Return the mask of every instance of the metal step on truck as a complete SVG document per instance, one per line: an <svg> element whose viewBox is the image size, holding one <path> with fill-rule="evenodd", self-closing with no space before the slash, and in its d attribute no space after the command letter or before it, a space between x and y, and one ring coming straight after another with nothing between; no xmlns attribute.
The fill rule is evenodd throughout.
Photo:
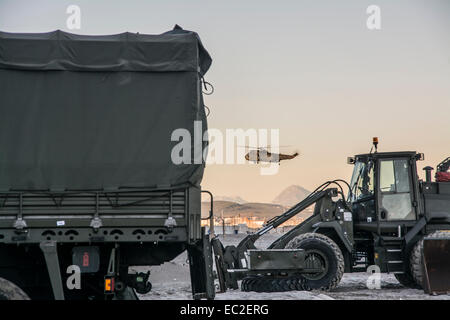
<svg viewBox="0 0 450 320"><path fill-rule="evenodd" d="M378 138L373 139L375 151L348 158L348 163L355 167L349 184L343 180L327 181L303 200L282 214L270 220L258 231L245 237L237 246L224 247L218 238L211 239L221 291L239 288L239 281L242 291L270 292L319 289L332 290L337 287L344 273L373 271L393 274L402 285L412 288L423 288L426 292L434 294L450 292L450 171L450 158L445 159L437 167L436 180L432 181L432 167L425 167L426 181L419 179L417 172L417 161L424 160L424 155L413 151L397 152L377 152ZM314 204L314 212L310 217L280 237L267 248L256 248L255 243L259 238Z"/></svg>
<svg viewBox="0 0 450 320"><path fill-rule="evenodd" d="M35 34L0 33L0 299L137 299L137 293L144 294L150 290L149 274L129 272L129 266L160 265L187 250L190 264L193 298L214 298L210 243L201 226L201 181L205 164L203 160L195 163L177 163L173 159L173 148L179 142L171 138L174 131L180 129L193 137L195 122L200 123L202 136L207 128L202 92L202 80L211 64L211 59L196 33L177 27L161 35L128 33L106 36L76 35L59 31ZM206 142L200 142L200 149L206 148Z"/></svg>

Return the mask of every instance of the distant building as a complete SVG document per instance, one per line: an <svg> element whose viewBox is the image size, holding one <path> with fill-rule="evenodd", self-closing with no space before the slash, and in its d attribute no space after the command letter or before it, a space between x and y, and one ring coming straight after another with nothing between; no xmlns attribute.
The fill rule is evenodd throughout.
<svg viewBox="0 0 450 320"><path fill-rule="evenodd" d="M255 231L263 227L267 220L263 218L254 216L250 217L232 216L234 217L227 217L222 219L221 217L215 217L214 221L215 233L218 234L223 234L225 230L225 234L244 234ZM279 233L277 232L283 233L288 231L299 224L305 220L301 217L294 217L286 222L282 225L275 229L270 232ZM205 226L208 231L209 227L209 220L202 220L202 226Z"/></svg>

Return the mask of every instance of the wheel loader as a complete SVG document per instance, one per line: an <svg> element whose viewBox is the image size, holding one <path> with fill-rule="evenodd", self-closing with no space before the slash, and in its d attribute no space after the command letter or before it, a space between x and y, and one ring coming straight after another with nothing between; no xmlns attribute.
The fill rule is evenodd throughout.
<svg viewBox="0 0 450 320"><path fill-rule="evenodd" d="M450 182L448 178L449 157L437 166L436 180L432 181L432 167L425 167L426 181L419 179L417 172L417 162L424 159L424 154L410 151L400 152L377 152L378 139L374 138L371 152L348 158L348 163L354 166L353 174L349 183L342 180L327 181L300 202L282 214L271 219L259 231L248 235L236 246L224 247L217 237L212 239L217 274L221 291L238 288L238 281L241 280L241 291L268 292L317 289L331 290L337 287L344 273L367 271L369 266L378 266L380 273L392 273L402 285L412 288L423 288L430 293L441 293L450 291ZM264 250L256 248L255 243L261 236L277 227L312 205L315 209L310 217L280 237Z"/></svg>

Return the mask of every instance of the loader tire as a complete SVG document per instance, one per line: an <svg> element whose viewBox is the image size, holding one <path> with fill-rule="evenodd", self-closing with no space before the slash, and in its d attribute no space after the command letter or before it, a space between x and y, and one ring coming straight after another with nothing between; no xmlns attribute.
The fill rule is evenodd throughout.
<svg viewBox="0 0 450 320"><path fill-rule="evenodd" d="M422 257L423 247L423 237L415 245L412 250L410 257L410 266L411 274L418 288L423 288L423 261ZM444 238L450 239L450 233L445 231L436 231L426 236L428 237L439 238L446 239Z"/></svg>
<svg viewBox="0 0 450 320"><path fill-rule="evenodd" d="M6 279L0 278L0 300L31 300L28 296L24 291L14 284Z"/></svg>
<svg viewBox="0 0 450 320"><path fill-rule="evenodd" d="M305 278L300 275L287 277L283 278L277 278L270 276L259 275L257 276L249 276L243 279L241 283L241 291L248 292L278 292L295 291L299 291L312 290L308 286Z"/></svg>
<svg viewBox="0 0 450 320"><path fill-rule="evenodd" d="M313 289L327 290L331 290L337 287L344 273L344 257L338 245L328 237L322 234L316 233L305 233L294 238L286 245L286 249L304 249L306 253L305 263L310 263L319 264L323 268L323 272L319 274L302 274L306 281L307 286Z"/></svg>
<svg viewBox="0 0 450 320"><path fill-rule="evenodd" d="M395 277L399 283L405 287L415 289L421 289L421 286L418 285L411 274L411 273L407 272L409 273L399 274L394 274Z"/></svg>

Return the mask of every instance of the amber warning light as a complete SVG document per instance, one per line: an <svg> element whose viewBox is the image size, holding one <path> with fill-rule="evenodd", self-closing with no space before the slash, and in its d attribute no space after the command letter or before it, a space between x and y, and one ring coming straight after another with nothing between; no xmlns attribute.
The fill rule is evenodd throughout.
<svg viewBox="0 0 450 320"><path fill-rule="evenodd" d="M377 152L378 138L379 137L373 137L373 145L375 148L375 152Z"/></svg>
<svg viewBox="0 0 450 320"><path fill-rule="evenodd" d="M104 284L104 292L107 293L113 293L114 291L114 278L112 277L105 277Z"/></svg>

